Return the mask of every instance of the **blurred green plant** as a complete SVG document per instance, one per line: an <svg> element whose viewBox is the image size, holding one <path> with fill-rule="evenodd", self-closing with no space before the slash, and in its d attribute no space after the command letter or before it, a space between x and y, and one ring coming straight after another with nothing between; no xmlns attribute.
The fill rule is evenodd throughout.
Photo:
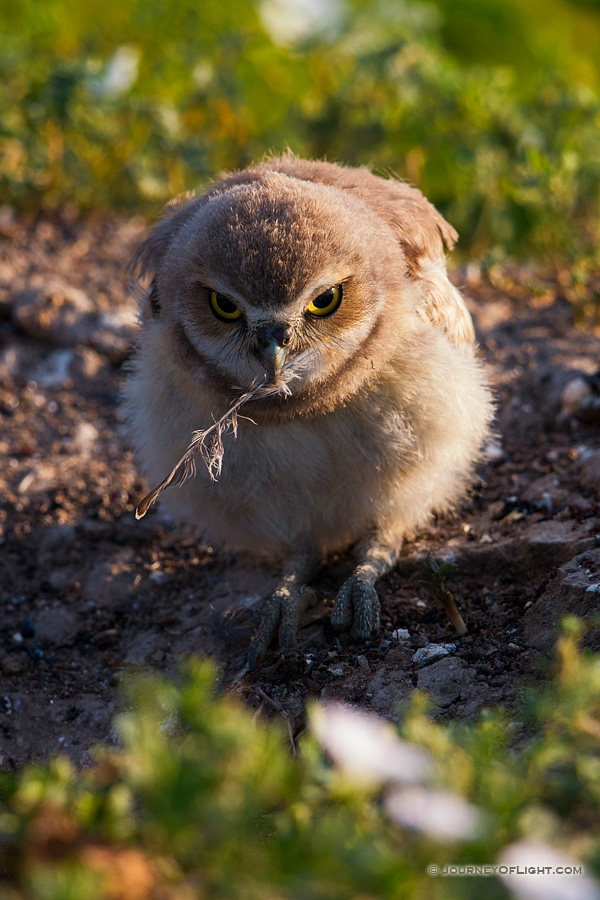
<svg viewBox="0 0 600 900"><path fill-rule="evenodd" d="M464 635L467 631L467 627L455 603L453 593L448 589L446 579L456 571L456 566L451 563L446 563L440 566L434 558L432 553L428 552L423 569L427 577L423 582L430 588L436 600L442 605L458 635Z"/></svg>
<svg viewBox="0 0 600 900"><path fill-rule="evenodd" d="M55 208L70 202L81 208L118 207L153 213L174 194L200 186L223 168L241 168L270 150L290 148L298 153L391 170L421 188L461 232L461 249L499 261L508 256L533 256L571 267L575 281L584 281L597 263L600 243L600 102L599 98L600 14L597 4L559 0L438 0L437 4L383 0L329 0L320 4L291 0L175 0L104 0L81 4L71 0L4 0L0 13L0 201L28 209Z"/></svg>
<svg viewBox="0 0 600 900"><path fill-rule="evenodd" d="M499 876L458 878L432 877L427 867L499 865L586 865L569 896L596 897L591 880L600 873L600 758L600 658L578 648L583 627L571 619L559 641L554 682L529 697L529 717L515 724L503 712L484 713L477 724L439 724L429 718L424 697L417 697L405 713L399 732L375 717L334 705L313 708L311 734L303 736L298 757L291 756L287 734L276 723L262 724L231 698L216 698L214 676L209 663L191 663L179 684L154 677L138 678L129 685L131 709L117 719L123 749L97 751L98 764L92 770L76 771L64 758L1 779L3 806L0 815L0 896L14 900L147 900L151 898L234 898L240 900L288 897L319 900L358 898L427 898L447 900L508 897L508 889Z"/></svg>

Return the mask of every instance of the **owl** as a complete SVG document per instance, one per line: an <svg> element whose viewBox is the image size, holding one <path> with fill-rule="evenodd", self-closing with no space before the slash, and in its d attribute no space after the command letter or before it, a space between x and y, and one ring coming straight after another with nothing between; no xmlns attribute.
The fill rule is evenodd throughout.
<svg viewBox="0 0 600 900"><path fill-rule="evenodd" d="M360 642L374 638L381 624L376 581L395 564L405 536L426 524L433 513L453 508L466 489L493 415L485 371L475 351L473 323L462 297L447 277L444 246L451 248L458 235L419 191L397 180L377 177L367 170L283 155L221 178L202 194L170 206L138 249L131 266L148 283L137 350L125 388L125 413L129 435L143 472L152 482L161 479L184 453L194 432L209 426L260 378L274 389L253 395L240 412L237 435L227 438L218 479L200 464L186 486L164 492L164 504L173 518L198 526L203 538L217 546L258 554L281 566L281 581L262 609L260 624L249 650L249 666L254 666L276 638L283 653L295 643L301 613L317 600L310 586L328 554L354 547L356 566L339 590L331 614L332 625ZM289 365L302 356L302 366Z"/></svg>

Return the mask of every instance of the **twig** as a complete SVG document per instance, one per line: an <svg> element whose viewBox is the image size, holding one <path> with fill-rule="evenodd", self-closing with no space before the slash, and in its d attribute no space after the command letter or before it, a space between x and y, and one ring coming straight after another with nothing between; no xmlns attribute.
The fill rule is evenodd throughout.
<svg viewBox="0 0 600 900"><path fill-rule="evenodd" d="M291 745L292 755L296 756L296 745L294 739L289 715L285 709L275 700L267 695L265 691L258 686L254 686L254 691L261 700L268 703L274 710L284 718L287 728Z"/></svg>

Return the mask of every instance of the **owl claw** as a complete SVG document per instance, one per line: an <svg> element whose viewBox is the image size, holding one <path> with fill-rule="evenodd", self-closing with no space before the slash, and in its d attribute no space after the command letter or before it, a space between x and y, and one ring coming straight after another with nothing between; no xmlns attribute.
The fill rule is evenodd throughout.
<svg viewBox="0 0 600 900"><path fill-rule="evenodd" d="M333 628L339 631L350 631L351 637L359 641L369 640L380 631L380 605L378 596L372 584L356 575L352 575L342 586L335 600L331 618Z"/></svg>
<svg viewBox="0 0 600 900"><path fill-rule="evenodd" d="M281 585L264 605L258 629L250 647L248 655L248 667L251 671L266 654L279 628L279 645L282 653L287 654L296 643L300 617L306 609L315 605L317 601L317 594L310 588L304 585L297 590L290 589L287 585Z"/></svg>

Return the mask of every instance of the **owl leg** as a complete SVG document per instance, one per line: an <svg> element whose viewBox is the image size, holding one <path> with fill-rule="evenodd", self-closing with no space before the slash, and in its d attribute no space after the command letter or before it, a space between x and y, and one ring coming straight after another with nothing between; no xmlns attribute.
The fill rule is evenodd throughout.
<svg viewBox="0 0 600 900"><path fill-rule="evenodd" d="M335 600L331 618L332 626L339 631L350 631L352 637L358 640L368 640L376 635L380 628L380 602L374 586L379 578L393 567L398 557L399 547L393 547L376 537L360 545L357 552L357 565L351 576L344 582Z"/></svg>
<svg viewBox="0 0 600 900"><path fill-rule="evenodd" d="M321 554L307 552L293 556L286 564L282 578L273 594L264 605L258 629L250 647L248 658L248 666L251 670L260 658L264 656L278 631L280 648L284 654L295 644L300 617L305 610L315 605L317 601L316 593L305 584L317 574L322 565Z"/></svg>

